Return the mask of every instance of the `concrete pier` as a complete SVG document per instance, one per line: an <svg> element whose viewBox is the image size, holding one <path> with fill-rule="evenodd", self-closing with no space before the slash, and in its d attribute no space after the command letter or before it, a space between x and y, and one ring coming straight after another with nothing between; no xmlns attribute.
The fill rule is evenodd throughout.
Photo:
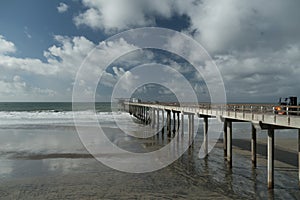
<svg viewBox="0 0 300 200"><path fill-rule="evenodd" d="M203 118L203 136L204 152L207 157L208 153L208 118L215 117L223 121L223 134L224 156L227 160L229 168L232 168L232 123L237 122L247 122L251 123L251 151L251 157L252 167L255 169L257 165L257 140L257 131L261 129L268 131L267 146L267 180L266 180L268 189L274 189L274 147L275 129L298 129L298 183L300 188L300 105L297 112L298 113L291 115L279 115L273 112L274 105L260 106L248 104L240 105L209 105L211 104L178 106L163 104L131 103L125 102L126 105L122 106L125 110L148 125L150 121L152 127L159 129L161 119L162 128L166 126L168 138L172 136L172 134L179 133L180 128L181 126L181 134L184 135L184 115L187 115L188 119L187 130L189 140L189 144L192 144L195 132L194 127L194 116L195 114L201 118ZM166 121L165 116L164 112L166 112ZM160 110L162 113L160 116Z"/></svg>

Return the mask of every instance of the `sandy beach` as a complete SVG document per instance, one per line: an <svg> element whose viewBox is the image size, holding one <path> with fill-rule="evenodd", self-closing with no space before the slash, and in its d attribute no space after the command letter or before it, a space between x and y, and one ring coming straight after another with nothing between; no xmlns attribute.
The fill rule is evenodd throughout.
<svg viewBox="0 0 300 200"><path fill-rule="evenodd" d="M91 157L81 144L73 129L59 131L55 129L45 131L49 136L47 140L62 137L74 143L68 147L69 154L64 147L61 152L51 153L36 151L35 153L11 152L1 159L1 177L0 193L1 199L255 199L275 198L282 199L297 199L300 195L297 182L297 162L295 140L276 140L275 183L275 188L271 193L266 188L266 153L265 138L260 138L257 146L258 158L258 165L256 171L251 168L250 139L233 139L233 169L229 169L223 155L223 148L221 139L207 159L198 159L198 153L202 140L201 136L197 137L193 146L176 161L168 167L154 172L142 174L135 174L120 172L108 167ZM155 138L140 141L135 146L153 150L162 145ZM119 144L131 146L131 142L119 137ZM15 128L14 133L24 134L24 130ZM53 134L53 130L60 133L60 136ZM42 130L35 130L40 135ZM35 133L32 130L28 132Z"/></svg>

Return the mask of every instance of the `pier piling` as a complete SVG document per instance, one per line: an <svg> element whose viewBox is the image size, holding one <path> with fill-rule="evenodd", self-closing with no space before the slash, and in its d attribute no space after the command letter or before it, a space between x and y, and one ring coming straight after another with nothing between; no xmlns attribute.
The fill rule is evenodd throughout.
<svg viewBox="0 0 300 200"><path fill-rule="evenodd" d="M184 133L184 115L185 114L181 113L181 130L182 136Z"/></svg>
<svg viewBox="0 0 300 200"><path fill-rule="evenodd" d="M300 129L298 129L298 173L299 183L298 181L299 184L299 188L300 186Z"/></svg>
<svg viewBox="0 0 300 200"><path fill-rule="evenodd" d="M176 131L176 112L174 111L172 111L173 115L173 128L172 133L173 131L173 137L175 135Z"/></svg>
<svg viewBox="0 0 300 200"><path fill-rule="evenodd" d="M224 157L227 158L227 122L226 118L224 122L223 133L223 145L224 147L223 146L224 150Z"/></svg>
<svg viewBox="0 0 300 200"><path fill-rule="evenodd" d="M167 125L167 134L169 138L171 135L171 111L170 110L166 110L167 112L167 123L166 121Z"/></svg>
<svg viewBox="0 0 300 200"><path fill-rule="evenodd" d="M251 146L251 151L252 167L255 168L256 168L257 164L256 151L256 129L254 125L252 123L252 131Z"/></svg>
<svg viewBox="0 0 300 200"><path fill-rule="evenodd" d="M159 125L160 121L159 123L160 118L159 113L160 115L160 111L161 110L157 109L157 131L159 131L159 127L160 123Z"/></svg>
<svg viewBox="0 0 300 200"><path fill-rule="evenodd" d="M164 111L163 109L162 112L162 129L164 129L165 123L165 122L164 119L165 121Z"/></svg>
<svg viewBox="0 0 300 200"><path fill-rule="evenodd" d="M227 121L227 161L230 168L232 168L232 121L228 120Z"/></svg>
<svg viewBox="0 0 300 200"><path fill-rule="evenodd" d="M177 112L177 128L176 132L179 133L180 123L180 119L179 114L181 113Z"/></svg>
<svg viewBox="0 0 300 200"><path fill-rule="evenodd" d="M274 187L274 130L273 128L269 128L268 131L268 142L267 146L268 150L267 161L268 164L267 165L268 183L268 189L273 189Z"/></svg>
<svg viewBox="0 0 300 200"><path fill-rule="evenodd" d="M204 152L206 158L208 155L208 118L209 117L205 116L203 118L203 124L204 138L203 137L204 143Z"/></svg>

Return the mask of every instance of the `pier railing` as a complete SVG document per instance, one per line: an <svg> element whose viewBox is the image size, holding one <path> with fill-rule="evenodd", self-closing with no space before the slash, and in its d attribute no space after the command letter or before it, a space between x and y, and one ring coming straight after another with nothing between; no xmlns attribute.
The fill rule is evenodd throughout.
<svg viewBox="0 0 300 200"><path fill-rule="evenodd" d="M228 118L233 120L246 121L256 123L261 123L270 125L277 126L292 128L300 128L300 106L279 106L281 111L278 111L278 105L270 104L215 104L203 103L199 104L189 103L180 104L176 103L157 103L159 102L151 103L146 102L140 103L135 103L127 102L128 108L131 106L139 106L151 108L156 109L166 110L170 110L185 113L192 113L201 115L205 115L215 117L220 117L224 119Z"/></svg>
<svg viewBox="0 0 300 200"><path fill-rule="evenodd" d="M192 109L201 109L218 110L222 111L239 112L247 113L262 114L269 114L288 115L295 115L300 116L300 106L287 106L283 105L267 104L218 104L202 103L198 104L186 103L182 104L176 103L150 103L146 102L148 103L141 103L143 104L152 105L169 106L180 107L188 107ZM279 106L280 110L280 111L276 110Z"/></svg>

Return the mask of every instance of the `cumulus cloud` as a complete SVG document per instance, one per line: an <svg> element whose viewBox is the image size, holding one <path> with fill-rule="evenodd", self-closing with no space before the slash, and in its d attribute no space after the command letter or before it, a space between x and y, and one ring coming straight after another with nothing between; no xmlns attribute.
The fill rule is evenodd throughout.
<svg viewBox="0 0 300 200"><path fill-rule="evenodd" d="M4 37L5 36L0 35L0 54L14 53L16 51L16 47L15 47L14 43L11 42L6 40Z"/></svg>
<svg viewBox="0 0 300 200"><path fill-rule="evenodd" d="M88 94L95 91L91 91L91 85L95 84L93 80L97 80L101 75L104 69L101 63L108 63L123 52L129 52L137 47L127 43L123 38L113 42L101 42L97 45L82 36L70 37L57 35L53 38L58 44L50 47L44 52L45 62L39 59L27 58L20 58L13 55L6 55L8 48L0 54L0 70L6 73L0 74L1 89L0 96L0 101L4 101L13 98L19 98L36 100L43 98L47 100L51 99L56 100L71 100L71 90L77 72L84 60L85 73L78 76L82 87L85 87L85 92ZM114 72L119 76L127 73L119 68L114 68ZM116 79L113 77L105 80L107 85ZM91 51L95 52L85 60L85 59ZM22 76L17 74L24 74L27 78L21 79ZM13 43L9 42L10 46L15 48ZM3 39L5 44L7 41Z"/></svg>
<svg viewBox="0 0 300 200"><path fill-rule="evenodd" d="M6 50L0 52L0 69L3 73L0 76L0 101L8 101L21 99L34 101L39 100L70 100L70 88L74 79L74 77L80 65L86 56L95 46L95 44L83 37L73 37L55 36L54 38L60 45L54 45L44 52L46 62L39 59L29 58L20 58L13 55L5 55L9 52L14 52L15 46L12 42L9 42L1 38L3 44L8 44Z"/></svg>
<svg viewBox="0 0 300 200"><path fill-rule="evenodd" d="M67 4L63 3L59 3L59 7L58 5L57 9L59 13L63 13L67 11L69 7Z"/></svg>
<svg viewBox="0 0 300 200"><path fill-rule="evenodd" d="M100 1L85 0L81 1L87 9L73 19L77 26L85 25L97 30L103 30L107 33L114 33L131 28L144 26L155 25L157 18L170 19L175 16L187 16L190 26L182 31L190 35L207 49L219 67L224 79L229 100L260 101L267 101L274 100L277 96L294 95L300 95L299 76L300 22L299 1L286 1L276 0L271 2L266 0L241 1L237 0L204 0L200 1L190 0L186 1L176 0L156 1L130 0ZM176 48L186 49L186 45L175 39L171 44ZM192 59L197 60L197 52L187 52Z"/></svg>
<svg viewBox="0 0 300 200"><path fill-rule="evenodd" d="M299 86L300 67L299 60L299 56L294 56L296 54L300 55L299 46L295 45L276 51L269 52L261 52L260 54L256 52L236 52L231 55L216 56L215 60L221 71L226 87L226 89L231 101L247 101L247 99L251 99L251 101L271 101L276 102L277 98L281 96L288 96L292 95L299 96L300 87Z"/></svg>
<svg viewBox="0 0 300 200"><path fill-rule="evenodd" d="M209 52L221 71L230 100L258 101L263 100L269 101L278 96L299 95L300 57L300 12L298 12L300 1L287 1L275 0L271 2L266 0L241 1L237 0L224 1L220 0L189 0L185 1L179 0L155 0L151 1L145 0L82 0L85 9L72 19L78 27L85 26L111 34L134 27L155 26L158 19L171 20L175 16L187 16L189 27L182 31L201 43ZM65 80L64 84L68 83L69 90L82 61L90 51L98 45L83 37L77 37L55 36L55 40L60 45L54 45L45 50L44 54L46 61L29 58L19 58L11 56L17 49L14 44L0 35L0 68L12 72L10 78L2 78L2 85L13 81L13 72L19 72L33 74L37 76L50 77L51 80ZM146 56L127 55L130 57L118 60L118 66L110 72L105 72L103 81L106 85L111 87L119 76L126 73L127 66L137 65L153 60L153 54L149 50ZM101 42L95 50L103 59L103 63L108 62L121 52L128 52L137 48L123 40L111 42ZM102 69L96 57L88 60L87 64L91 73L82 74L82 85L88 88L92 83L88 81L99 74ZM175 38L171 38L170 43L175 48L184 50L185 54L192 60L199 60L199 54ZM189 67L179 65L168 60L168 64L181 72L188 73L192 72ZM69 8L66 4L61 3L57 9L61 7L63 12ZM202 65L210 75L209 67L204 60ZM201 92L202 82L195 85L196 90ZM201 79L195 75L194 80ZM248 99L241 99L244 95ZM26 80L22 80L27 84Z"/></svg>
<svg viewBox="0 0 300 200"><path fill-rule="evenodd" d="M90 50L91 51L96 45L84 37L74 37L72 38L60 36L55 36L54 39L61 44L58 46L51 46L47 51L43 52L47 62L43 62L43 61L39 59L27 58L20 58L13 56L9 55L5 55L6 52L11 52L15 49L14 44L10 42L7 46L11 46L10 51L6 47L7 50L0 54L0 67L7 69L24 71L35 74L48 76L55 75L59 73L69 74L74 75L76 71ZM4 40L4 45L6 42Z"/></svg>
<svg viewBox="0 0 300 200"><path fill-rule="evenodd" d="M168 18L172 16L174 11L173 5L175 1L168 1L154 0L150 1L146 0L111 0L113 1L100 0L96 1L92 0L83 0L82 3L87 8L85 11L74 17L74 21L77 26L85 25L97 30L103 30L107 33L110 33L119 31L133 27L144 26L151 26L156 24L154 15L160 17Z"/></svg>
<svg viewBox="0 0 300 200"><path fill-rule="evenodd" d="M245 50L260 47L266 47L274 49L279 49L284 45L298 41L300 32L300 24L299 20L300 14L297 9L300 5L300 1L283 1L277 0L270 2L257 0L245 2L234 0L229 1L205 0L195 8L190 8L190 13L191 25L190 30L194 30L194 37L212 52L222 52L220 53L236 50Z"/></svg>
<svg viewBox="0 0 300 200"><path fill-rule="evenodd" d="M221 51L230 50L238 48L247 48L270 45L275 48L279 48L287 42L298 41L300 31L299 10L300 2L296 1L285 1L277 0L270 2L257 0L245 2L237 0L223 1L225 0L206 0L200 1L190 0L182 2L181 0L167 0L163 1L157 0L150 1L144 0L114 0L110 1L100 0L96 1L92 0L83 0L82 3L87 9L73 19L76 25L86 25L94 29L101 29L109 33L113 32L117 32L128 28L155 25L157 18L162 18L169 19L176 15L180 16L184 15L188 16L191 25L186 32L192 32L195 38L211 51Z"/></svg>
<svg viewBox="0 0 300 200"><path fill-rule="evenodd" d="M26 83L19 75L15 75L12 79L13 80L0 80L0 100L3 101L14 101L35 100L43 100L43 101L49 98L54 97L57 93L57 92L48 88L42 88L32 85Z"/></svg>

